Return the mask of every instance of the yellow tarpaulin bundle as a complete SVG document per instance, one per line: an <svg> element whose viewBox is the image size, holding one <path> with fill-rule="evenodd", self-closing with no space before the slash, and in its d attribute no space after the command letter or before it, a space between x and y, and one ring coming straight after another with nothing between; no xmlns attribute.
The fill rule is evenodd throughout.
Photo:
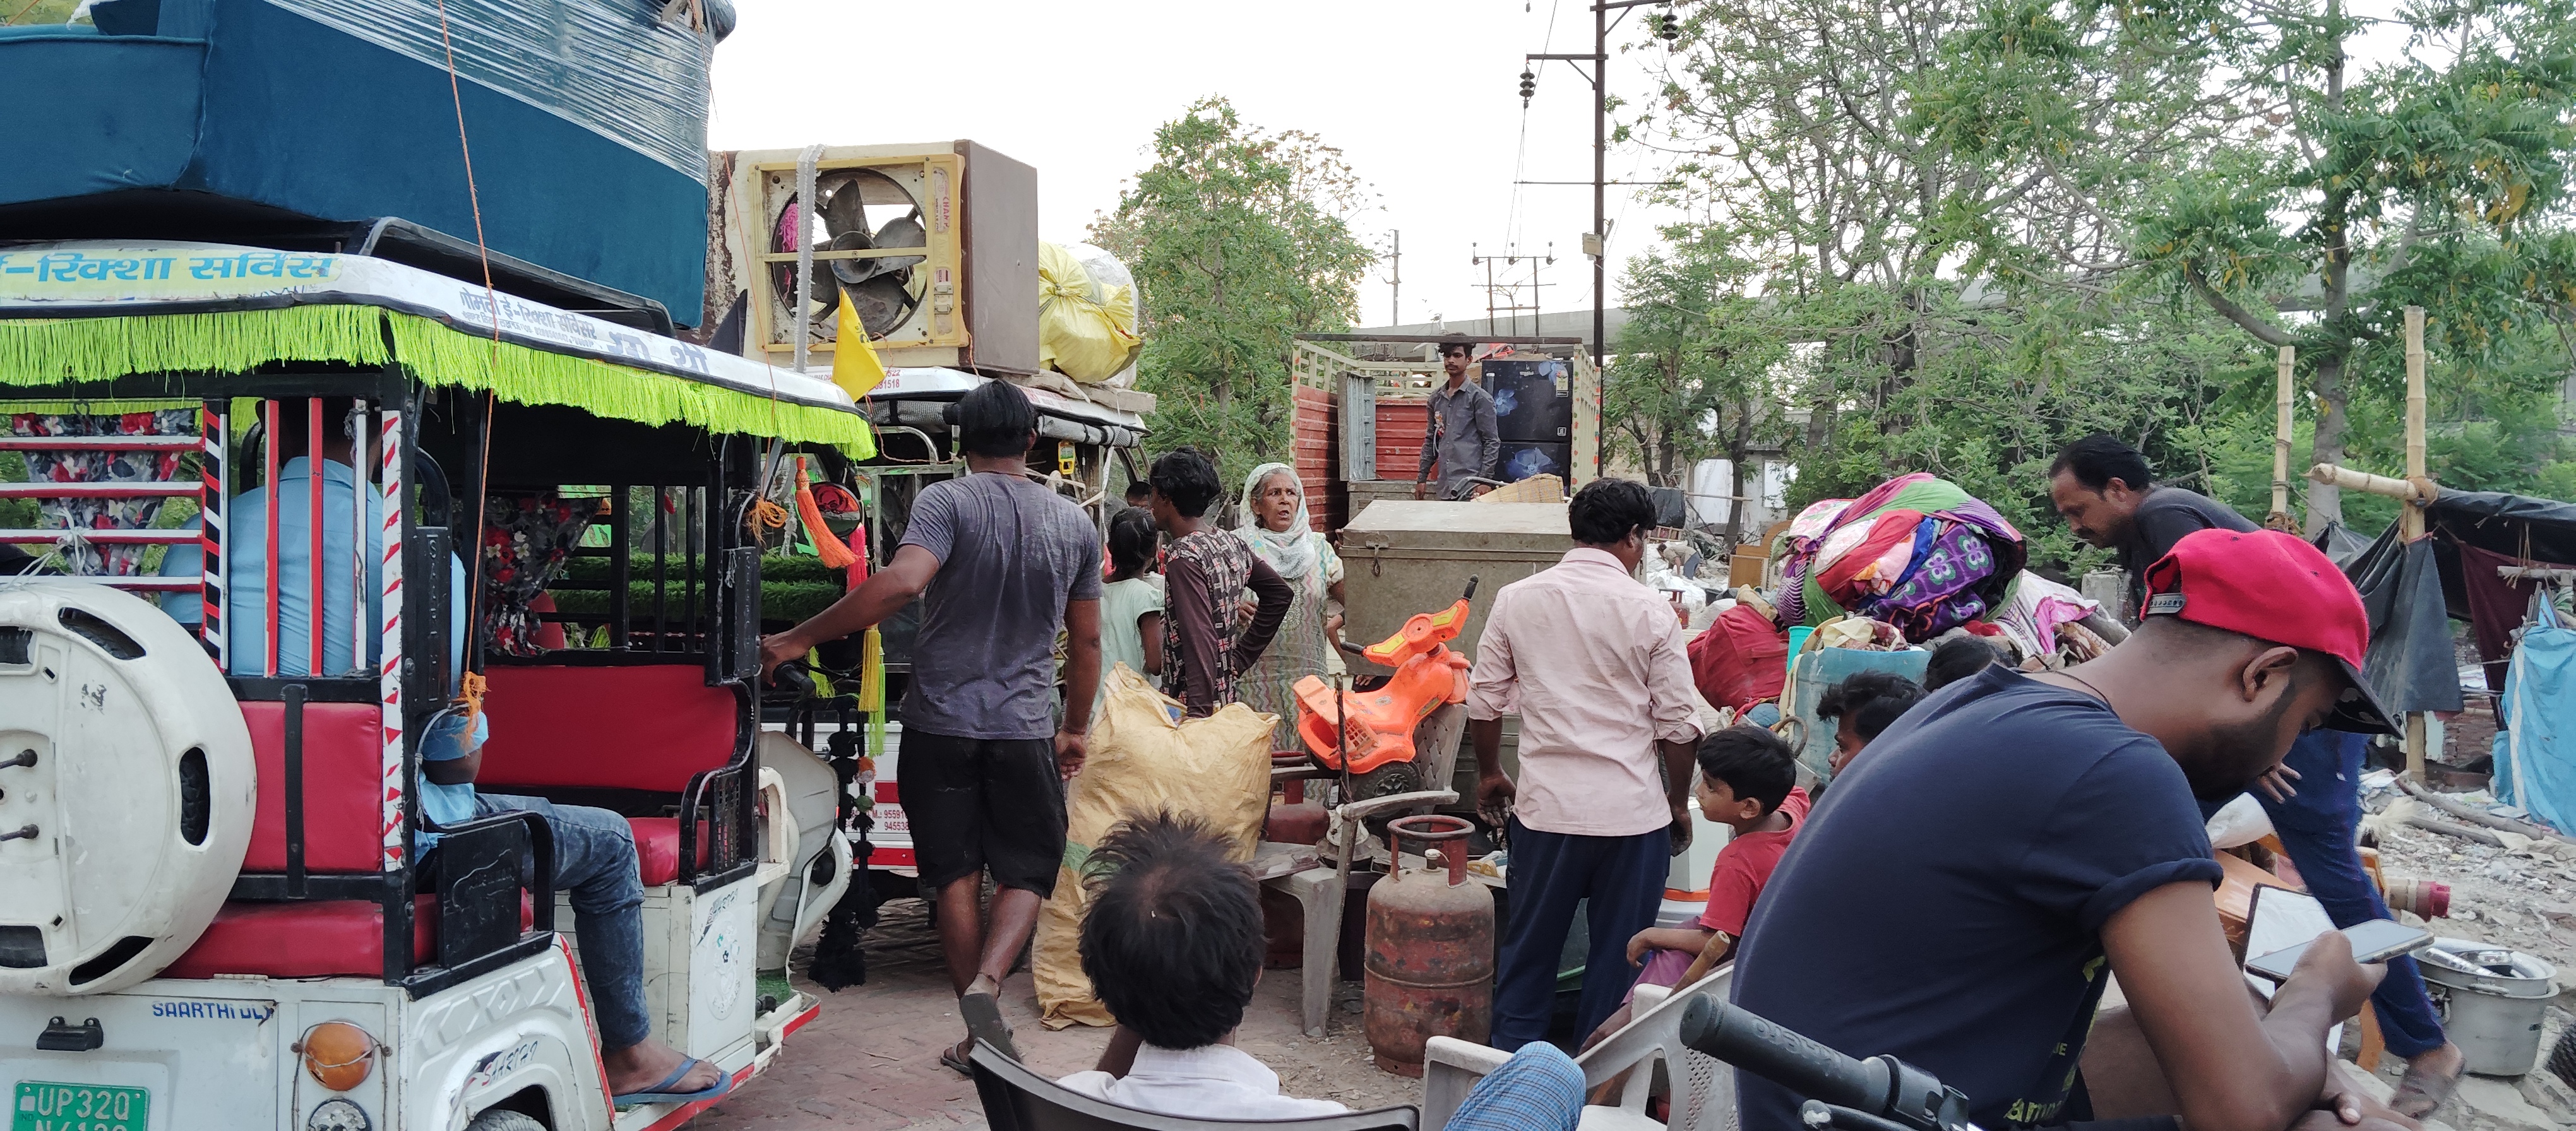
<svg viewBox="0 0 2576 1131"><path fill-rule="evenodd" d="M1096 998L1081 968L1077 944L1089 900L1082 883L1090 849L1118 822L1166 811L1199 820L1234 846L1233 859L1248 862L1255 852L1269 805L1269 741L1277 717L1231 702L1207 718L1174 722L1181 705L1149 687L1143 678L1121 663L1102 678L1108 693L1093 727L1086 763L1068 785L1068 842L1054 893L1041 909L1033 941L1033 977L1044 1024L1054 1030L1076 1023L1108 1027L1116 1022Z"/></svg>
<svg viewBox="0 0 2576 1131"><path fill-rule="evenodd" d="M1123 274L1124 268L1106 253L1085 245L1065 246L1042 242L1039 247L1040 311L1040 363L1080 382L1103 382L1130 367L1141 351L1142 339L1138 335L1138 301L1133 283L1107 277L1111 268ZM1086 268L1086 261L1100 267L1099 272Z"/></svg>

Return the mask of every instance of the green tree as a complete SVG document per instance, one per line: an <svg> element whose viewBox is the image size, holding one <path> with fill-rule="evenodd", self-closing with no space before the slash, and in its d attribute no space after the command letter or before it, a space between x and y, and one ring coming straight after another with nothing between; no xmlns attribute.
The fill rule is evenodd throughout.
<svg viewBox="0 0 2576 1131"><path fill-rule="evenodd" d="M1664 230L1665 245L1631 261L1622 284L1630 317L1604 377L1605 417L1614 458L1632 459L1655 485L1687 487L1692 466L1702 459L1723 457L1732 461L1731 495L1744 497L1748 459L1757 443L1774 440L1779 429L1780 372L1790 358L1789 345L1771 322L1763 302L1745 294L1754 265L1735 253L1735 233L1717 227L1682 225ZM1740 508L1732 508L1726 537L1737 537Z"/></svg>
<svg viewBox="0 0 2576 1131"><path fill-rule="evenodd" d="M1160 398L1151 420L1158 448L1190 443L1215 456L1228 483L1236 482L1259 461L1286 458L1290 441L1290 343L1294 333L1346 330L1356 312L1356 288L1375 257L1353 231L1351 219L1363 206L1363 186L1339 153L1309 133L1265 131L1244 123L1224 98L1208 98L1156 131L1153 162L1122 195L1115 212L1095 219L1090 238L1131 265L1142 295L1144 348L1139 365L1140 387Z"/></svg>
<svg viewBox="0 0 2576 1131"><path fill-rule="evenodd" d="M2404 9L2411 51L2397 61L2361 69L2346 52L2365 25L2337 0L2187 0L2139 7L2068 0L1992 0L1916 81L1918 116L1927 134L2008 179L2112 167L2143 134L2157 137L2160 160L2138 166L2125 182L2140 186L2118 240L2125 254L2089 264L1988 215L1981 202L1952 195L1976 263L2017 266L2036 275L2093 268L2207 308L2265 347L2295 345L2314 405L2313 458L2343 463L2354 447L2361 402L2388 401L2402 376L2401 309L2422 304L2433 322L2431 346L2455 391L2511 399L2556 384L2565 361L2533 366L2527 338L2549 333L2576 297L2576 240L2564 229L2568 160L2576 154L2576 9L2565 0L2425 1ZM2192 114L2091 117L2069 111L2069 76L2118 77L2132 56L2122 45L2160 41L2194 75ZM2312 530L2343 515L2337 489L2309 483L2307 523ZM2140 91L2135 104L2171 105L2170 99Z"/></svg>

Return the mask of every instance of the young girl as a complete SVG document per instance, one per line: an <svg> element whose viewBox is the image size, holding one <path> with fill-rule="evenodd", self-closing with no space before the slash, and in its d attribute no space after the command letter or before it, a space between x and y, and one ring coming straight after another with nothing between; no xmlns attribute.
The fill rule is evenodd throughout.
<svg viewBox="0 0 2576 1131"><path fill-rule="evenodd" d="M1160 675L1163 664L1162 622L1164 595L1161 576L1152 572L1157 550L1158 531L1151 515L1145 508L1129 507L1110 517L1106 539L1112 572L1101 593L1101 664L1104 675L1120 662L1148 678ZM1107 684L1103 679L1101 693L1104 698Z"/></svg>

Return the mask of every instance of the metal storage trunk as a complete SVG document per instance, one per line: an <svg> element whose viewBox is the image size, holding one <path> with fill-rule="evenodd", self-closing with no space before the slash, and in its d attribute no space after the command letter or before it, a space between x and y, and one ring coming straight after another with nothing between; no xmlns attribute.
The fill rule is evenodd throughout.
<svg viewBox="0 0 2576 1131"><path fill-rule="evenodd" d="M1479 503L1379 499L1358 514L1344 532L1340 552L1345 568L1346 639L1358 645L1372 644L1396 632L1413 614L1440 611L1458 598L1470 576L1481 578L1466 627L1450 647L1472 658L1495 595L1503 586L1554 565L1572 546L1565 503Z"/></svg>

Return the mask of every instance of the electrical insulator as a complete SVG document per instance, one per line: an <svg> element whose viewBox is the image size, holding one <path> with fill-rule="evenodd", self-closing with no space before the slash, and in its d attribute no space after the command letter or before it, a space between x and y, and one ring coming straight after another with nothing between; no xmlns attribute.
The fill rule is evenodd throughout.
<svg viewBox="0 0 2576 1131"><path fill-rule="evenodd" d="M1535 76L1532 71L1524 70L1521 74L1519 80L1519 95L1526 102L1535 95Z"/></svg>
<svg viewBox="0 0 2576 1131"><path fill-rule="evenodd" d="M1660 37L1669 43L1678 40L1681 33L1678 17L1668 14L1659 16L1659 24L1658 33Z"/></svg>

